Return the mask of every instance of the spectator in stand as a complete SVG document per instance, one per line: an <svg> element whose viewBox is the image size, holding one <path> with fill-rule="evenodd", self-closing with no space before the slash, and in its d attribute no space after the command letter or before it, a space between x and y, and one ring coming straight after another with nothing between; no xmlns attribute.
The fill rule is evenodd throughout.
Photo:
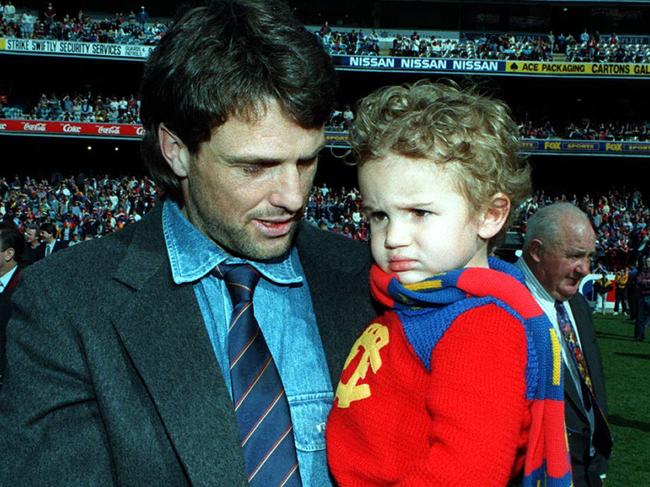
<svg viewBox="0 0 650 487"><path fill-rule="evenodd" d="M52 223L43 223L40 227L41 248L40 253L42 258L50 256L53 253L68 247L67 242L61 241L56 238L57 232L56 226Z"/></svg>
<svg viewBox="0 0 650 487"><path fill-rule="evenodd" d="M148 23L150 18L148 13L146 12L145 7L146 6L141 6L140 10L136 16L136 18L142 30L144 31L145 29L146 24Z"/></svg>
<svg viewBox="0 0 650 487"><path fill-rule="evenodd" d="M34 25L37 19L32 14L28 12L24 12L20 17L20 24L21 36L22 38L31 39L34 33Z"/></svg>
<svg viewBox="0 0 650 487"><path fill-rule="evenodd" d="M612 282L608 279L605 271L601 270L600 278L596 280L593 284L596 295L596 306L595 311L605 315L606 311L607 295L613 288Z"/></svg>
<svg viewBox="0 0 650 487"><path fill-rule="evenodd" d="M637 314L635 322L635 340L640 341L645 341L645 335L648 325L650 325L650 255L644 259L641 269L636 278L637 308Z"/></svg>
<svg viewBox="0 0 650 487"><path fill-rule="evenodd" d="M631 321L635 322L637 317L638 304L637 287L636 282L639 271L636 263L632 262L629 267L627 291L627 299L629 306L630 311L629 318Z"/></svg>
<svg viewBox="0 0 650 487"><path fill-rule="evenodd" d="M556 48L558 53L566 53L567 38L564 34L564 32L560 32L560 33L557 37Z"/></svg>
<svg viewBox="0 0 650 487"><path fill-rule="evenodd" d="M25 247L22 256L22 264L25 266L30 265L39 260L43 257L41 246L36 226L31 225L24 230Z"/></svg>
<svg viewBox="0 0 650 487"><path fill-rule="evenodd" d="M629 264L625 264L623 268L617 271L615 275L615 298L614 315L618 315L620 305L621 312L624 316L628 314L627 297L628 292L627 288L629 277Z"/></svg>
<svg viewBox="0 0 650 487"><path fill-rule="evenodd" d="M52 2L48 2L48 3L43 13L44 20L47 21L48 25L51 25L56 19L56 10L53 6Z"/></svg>
<svg viewBox="0 0 650 487"><path fill-rule="evenodd" d="M10 22L12 22L16 20L16 9L14 5L12 4L11 0L8 0L4 7L3 16L4 20L9 23Z"/></svg>

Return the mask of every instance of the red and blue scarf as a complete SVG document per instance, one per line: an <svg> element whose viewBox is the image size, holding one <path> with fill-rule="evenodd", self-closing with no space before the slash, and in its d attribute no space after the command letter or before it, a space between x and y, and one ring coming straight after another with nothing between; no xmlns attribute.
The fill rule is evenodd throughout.
<svg viewBox="0 0 650 487"><path fill-rule="evenodd" d="M530 404L531 418L528 445L524 466L523 487L569 487L572 483L564 416L563 372L560 343L552 325L525 286L523 274L514 266L494 258L489 258L490 268L466 268L439 274L415 284L401 284L395 275L386 274L374 265L371 274L371 286L374 297L381 303L396 312L402 322L405 335L424 366L429 370L432 350L456 317L472 308L492 303L503 308L520 321L525 329L527 338L526 397Z"/></svg>

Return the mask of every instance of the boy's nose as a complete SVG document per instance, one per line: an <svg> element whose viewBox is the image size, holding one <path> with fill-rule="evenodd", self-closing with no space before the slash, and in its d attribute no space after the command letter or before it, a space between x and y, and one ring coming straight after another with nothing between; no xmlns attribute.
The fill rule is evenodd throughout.
<svg viewBox="0 0 650 487"><path fill-rule="evenodd" d="M396 248L405 246L410 243L410 235L408 231L407 226L397 221L390 221L387 226L385 240L385 248Z"/></svg>

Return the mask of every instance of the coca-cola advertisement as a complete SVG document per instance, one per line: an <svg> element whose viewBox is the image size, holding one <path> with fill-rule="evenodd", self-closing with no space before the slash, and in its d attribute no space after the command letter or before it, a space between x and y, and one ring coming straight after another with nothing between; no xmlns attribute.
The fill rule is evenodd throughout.
<svg viewBox="0 0 650 487"><path fill-rule="evenodd" d="M141 138L144 134L144 130L141 125L129 124L115 124L68 122L36 121L32 120L11 120L0 120L0 131L14 133L28 133L32 135L61 135L74 137L78 136L88 138L104 138L137 139Z"/></svg>

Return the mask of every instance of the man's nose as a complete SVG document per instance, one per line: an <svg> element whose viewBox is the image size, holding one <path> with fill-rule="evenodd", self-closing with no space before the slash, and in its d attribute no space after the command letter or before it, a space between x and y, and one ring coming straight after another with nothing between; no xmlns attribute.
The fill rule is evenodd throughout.
<svg viewBox="0 0 650 487"><path fill-rule="evenodd" d="M279 207L284 209L290 213L295 213L301 210L305 203L305 198L304 179L306 176L302 174L297 165L287 165L287 167L280 171L275 179L275 187L271 196L270 201L273 206Z"/></svg>

